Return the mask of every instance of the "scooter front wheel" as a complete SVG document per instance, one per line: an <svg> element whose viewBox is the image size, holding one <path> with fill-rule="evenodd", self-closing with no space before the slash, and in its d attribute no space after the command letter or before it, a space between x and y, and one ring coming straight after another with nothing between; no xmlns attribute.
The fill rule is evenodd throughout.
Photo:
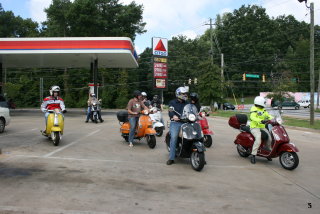
<svg viewBox="0 0 320 214"><path fill-rule="evenodd" d="M193 169L197 171L201 171L203 168L205 164L205 156L203 152L192 152L191 155L190 160L191 158L191 164Z"/></svg>
<svg viewBox="0 0 320 214"><path fill-rule="evenodd" d="M54 138L51 140L53 140L53 144L54 146L58 146L60 142L60 133L59 132L55 132L53 133L54 137L53 135Z"/></svg>
<svg viewBox="0 0 320 214"><path fill-rule="evenodd" d="M154 135L151 135L147 137L147 142L148 146L152 149L155 148L156 144L156 139Z"/></svg>
<svg viewBox="0 0 320 214"><path fill-rule="evenodd" d="M299 164L299 159L298 155L294 152L284 152L280 155L279 159L280 163L281 163L282 167L288 170L292 170L296 168Z"/></svg>

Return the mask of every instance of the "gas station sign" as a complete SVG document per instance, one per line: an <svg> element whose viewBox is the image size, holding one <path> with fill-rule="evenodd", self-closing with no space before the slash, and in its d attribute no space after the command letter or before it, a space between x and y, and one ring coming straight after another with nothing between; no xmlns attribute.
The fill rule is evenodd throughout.
<svg viewBox="0 0 320 214"><path fill-rule="evenodd" d="M167 89L168 87L167 83L168 81L168 69L167 65L168 47L168 40L163 38L152 38L153 56L154 54L153 61L153 70L154 88L157 89Z"/></svg>
<svg viewBox="0 0 320 214"><path fill-rule="evenodd" d="M167 78L167 64L165 63L156 63L155 61L154 66L154 78Z"/></svg>

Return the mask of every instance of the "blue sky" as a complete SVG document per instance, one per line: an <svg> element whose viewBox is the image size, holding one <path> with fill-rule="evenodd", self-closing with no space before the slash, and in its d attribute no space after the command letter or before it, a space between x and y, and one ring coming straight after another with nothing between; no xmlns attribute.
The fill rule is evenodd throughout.
<svg viewBox="0 0 320 214"><path fill-rule="evenodd" d="M173 38L171 36L184 35L190 38L194 38L202 34L209 26L204 24L209 23L209 18L215 18L217 14L222 14L225 12L231 12L235 9L238 9L241 5L254 4L264 7L269 15L274 17L285 14L286 15L292 14L299 20L309 22L310 18L309 13L304 4L298 2L298 0L136 0L135 3L144 5L144 12L143 19L147 23L146 28L148 32L142 35L137 35L135 42L137 52L140 53L147 47L151 47L151 37ZM0 2L5 11L12 10L16 16L18 15L24 18L30 18L35 21L40 22L44 21L46 17L43 10L50 5L51 0L0 0ZM313 0L315 3L315 22L319 25L320 9L320 0ZM118 0L127 5L132 0Z"/></svg>

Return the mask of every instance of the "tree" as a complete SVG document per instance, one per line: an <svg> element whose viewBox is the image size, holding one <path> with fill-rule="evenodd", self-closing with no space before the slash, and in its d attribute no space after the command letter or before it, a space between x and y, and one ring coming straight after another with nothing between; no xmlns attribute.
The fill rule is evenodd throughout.
<svg viewBox="0 0 320 214"><path fill-rule="evenodd" d="M129 95L128 90L127 84L128 82L128 73L124 68L121 72L120 70L119 81L119 85L118 90L117 97L115 101L117 109L118 108L125 108L128 102Z"/></svg>
<svg viewBox="0 0 320 214"><path fill-rule="evenodd" d="M46 36L63 36L76 37L111 36L115 37L119 36L124 37L129 37L134 40L136 35L137 34L141 34L145 32L144 28L146 24L142 20L143 7L133 2L128 5L123 5L117 0L76 0L72 2L69 0L53 0L52 4L45 10L47 14L47 21L43 22L44 27L42 32Z"/></svg>
<svg viewBox="0 0 320 214"><path fill-rule="evenodd" d="M35 37L39 36L38 25L38 23L33 21L30 19L24 19L19 16L15 16L12 11L4 11L0 2L0 37L4 38L7 37Z"/></svg>

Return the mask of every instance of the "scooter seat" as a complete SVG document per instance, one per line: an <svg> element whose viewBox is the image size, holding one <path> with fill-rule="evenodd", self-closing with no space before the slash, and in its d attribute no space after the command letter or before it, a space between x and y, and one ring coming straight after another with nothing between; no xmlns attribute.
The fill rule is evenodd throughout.
<svg viewBox="0 0 320 214"><path fill-rule="evenodd" d="M244 132L251 133L250 128L249 126L241 125L240 127L240 131ZM268 140L268 134L263 130L261 130L261 139L264 141Z"/></svg>

